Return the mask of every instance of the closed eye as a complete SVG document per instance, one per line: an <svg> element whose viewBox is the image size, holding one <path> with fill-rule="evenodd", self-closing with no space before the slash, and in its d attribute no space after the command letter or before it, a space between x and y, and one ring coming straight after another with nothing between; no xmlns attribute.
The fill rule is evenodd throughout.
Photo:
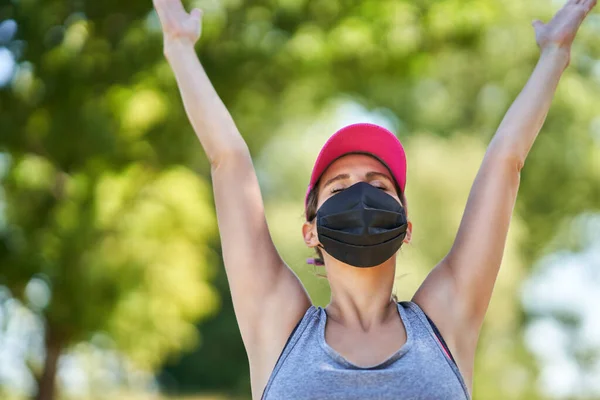
<svg viewBox="0 0 600 400"><path fill-rule="evenodd" d="M388 190L387 186L378 182L376 183L372 183L372 186L376 188L381 190L386 191Z"/></svg>

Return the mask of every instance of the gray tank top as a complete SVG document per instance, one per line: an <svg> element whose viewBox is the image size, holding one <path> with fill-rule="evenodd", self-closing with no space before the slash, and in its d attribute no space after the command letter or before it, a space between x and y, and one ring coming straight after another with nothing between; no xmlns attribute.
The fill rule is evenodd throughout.
<svg viewBox="0 0 600 400"><path fill-rule="evenodd" d="M468 390L458 369L437 338L423 311L413 302L400 302L397 306L406 330L407 341L397 352L381 363L375 366L364 368L355 365L344 358L326 343L325 336L326 313L324 308L311 306L307 311L285 346L262 395L262 400L362 400L367 399L388 400L412 400L425 399L430 400L471 399Z"/></svg>

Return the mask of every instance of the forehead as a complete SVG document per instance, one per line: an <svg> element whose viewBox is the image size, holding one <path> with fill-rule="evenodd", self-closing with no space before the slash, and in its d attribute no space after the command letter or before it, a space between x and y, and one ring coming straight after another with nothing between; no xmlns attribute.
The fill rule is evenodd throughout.
<svg viewBox="0 0 600 400"><path fill-rule="evenodd" d="M384 174L391 180L393 180L391 175L387 167L375 158L371 156L362 154L350 154L341 157L332 163L323 174L320 180L324 182L340 174L346 174L363 176L367 173L372 171Z"/></svg>

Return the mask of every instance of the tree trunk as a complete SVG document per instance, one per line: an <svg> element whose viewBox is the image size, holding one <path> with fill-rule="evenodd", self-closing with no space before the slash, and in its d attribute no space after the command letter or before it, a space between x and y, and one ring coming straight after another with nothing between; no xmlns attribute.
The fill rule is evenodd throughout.
<svg viewBox="0 0 600 400"><path fill-rule="evenodd" d="M46 328L45 343L46 355L44 364L44 368L41 375L38 380L38 391L35 400L52 400L55 398L56 376L58 360L62 350L62 344L59 338L55 334L51 328L47 325Z"/></svg>

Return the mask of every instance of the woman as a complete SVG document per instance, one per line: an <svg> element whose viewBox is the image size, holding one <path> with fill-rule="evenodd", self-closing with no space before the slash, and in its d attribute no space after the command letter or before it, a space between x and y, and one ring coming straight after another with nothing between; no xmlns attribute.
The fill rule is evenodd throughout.
<svg viewBox="0 0 600 400"><path fill-rule="evenodd" d="M593 0L570 0L547 25L537 20L533 23L541 57L529 81L507 113L490 144L472 188L456 239L447 256L432 270L410 302L395 303L392 296L397 250L411 238L411 224L407 221L405 196L406 158L400 142L386 129L366 123L346 127L334 134L321 151L312 174L305 202L307 220L302 231L308 247L316 248L325 267L331 288L331 303L324 309L313 306L299 279L278 255L270 236L264 214L263 204L248 148L202 68L193 48L201 33L201 10L186 13L179 0L154 0L164 33L164 52L176 76L187 114L210 160L223 255L237 319L250 364L253 399L470 399L475 351L480 330L500 265L510 220L519 184L520 171L546 116L560 76L569 63L571 45L581 23L597 1Z"/></svg>

